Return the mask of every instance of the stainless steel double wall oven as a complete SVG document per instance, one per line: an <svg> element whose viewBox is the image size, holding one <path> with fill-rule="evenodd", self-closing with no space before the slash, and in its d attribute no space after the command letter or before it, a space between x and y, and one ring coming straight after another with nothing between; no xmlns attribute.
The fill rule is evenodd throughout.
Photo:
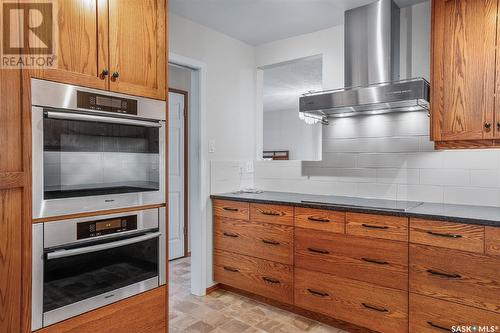
<svg viewBox="0 0 500 333"><path fill-rule="evenodd" d="M166 102L46 81L32 79L32 114L33 218L49 221L54 217L83 213L160 204L165 203ZM88 217L68 218L61 221L37 223L33 225L32 329L35 330L165 284L166 246L166 208L150 209Z"/></svg>

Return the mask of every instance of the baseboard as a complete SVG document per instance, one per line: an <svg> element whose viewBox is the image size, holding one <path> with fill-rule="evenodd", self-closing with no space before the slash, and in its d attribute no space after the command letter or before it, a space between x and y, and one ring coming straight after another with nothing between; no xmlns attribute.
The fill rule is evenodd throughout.
<svg viewBox="0 0 500 333"><path fill-rule="evenodd" d="M236 288L222 284L218 284L210 288L217 286L217 289L221 289L236 293L241 295L272 306L297 314L302 316L346 331L352 333L377 333L377 332L340 320L295 306L296 305L287 304L258 295Z"/></svg>
<svg viewBox="0 0 500 333"><path fill-rule="evenodd" d="M219 283L216 284L206 289L206 295L208 295L213 292L221 288L221 284Z"/></svg>

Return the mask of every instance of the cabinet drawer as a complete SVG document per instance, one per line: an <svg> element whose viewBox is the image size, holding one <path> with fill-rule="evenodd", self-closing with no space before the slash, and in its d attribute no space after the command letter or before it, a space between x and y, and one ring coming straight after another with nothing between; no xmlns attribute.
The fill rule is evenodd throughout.
<svg viewBox="0 0 500 333"><path fill-rule="evenodd" d="M296 228L295 233L295 263L296 267L332 274L338 276L359 280L382 286L404 290L408 290L408 247L406 243L337 234L315 230Z"/></svg>
<svg viewBox="0 0 500 333"><path fill-rule="evenodd" d="M288 226L264 223L259 223L228 219L217 217L215 221L214 246L217 249L228 251L283 263L293 265L293 227Z"/></svg>
<svg viewBox="0 0 500 333"><path fill-rule="evenodd" d="M293 226L294 208L293 206L278 205L262 204L250 204L250 217L252 221L287 225Z"/></svg>
<svg viewBox="0 0 500 333"><path fill-rule="evenodd" d="M352 213L348 212L346 215L346 233L349 234L361 236L379 238L393 240L404 241L408 241L408 218L402 217L379 215Z"/></svg>
<svg viewBox="0 0 500 333"><path fill-rule="evenodd" d="M295 305L309 310L317 312L373 330L388 333L402 333L408 331L408 298L406 292L375 286L370 284L337 277L331 275L295 268L294 281L294 295Z"/></svg>
<svg viewBox="0 0 500 333"><path fill-rule="evenodd" d="M293 268L287 265L232 253L219 250L214 250L214 277L215 281L283 302L293 304Z"/></svg>
<svg viewBox="0 0 500 333"><path fill-rule="evenodd" d="M411 333L427 333L452 332L452 326L500 326L500 315L496 313L458 304L424 296L410 293L409 316L409 325Z"/></svg>
<svg viewBox="0 0 500 333"><path fill-rule="evenodd" d="M224 217L237 219L244 220L249 220L249 203L245 202L232 201L224 200L213 200L213 208L214 216Z"/></svg>
<svg viewBox="0 0 500 333"><path fill-rule="evenodd" d="M417 293L484 309L500 313L500 259L479 254L429 246L410 244L410 291Z"/></svg>
<svg viewBox="0 0 500 333"><path fill-rule="evenodd" d="M339 212L328 210L312 209L308 208L296 207L295 210L295 226L304 228L320 230L339 233L344 233L345 225L345 212Z"/></svg>
<svg viewBox="0 0 500 333"><path fill-rule="evenodd" d="M500 227L486 227L485 230L485 245L486 249L485 250L488 255L500 256Z"/></svg>
<svg viewBox="0 0 500 333"><path fill-rule="evenodd" d="M410 242L415 243L455 249L480 253L484 253L484 227L457 223L435 221L420 219L410 219Z"/></svg>

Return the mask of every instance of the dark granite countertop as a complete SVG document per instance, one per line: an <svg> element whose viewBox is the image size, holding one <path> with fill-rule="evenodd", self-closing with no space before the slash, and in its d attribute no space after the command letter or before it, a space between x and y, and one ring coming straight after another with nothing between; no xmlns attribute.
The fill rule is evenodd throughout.
<svg viewBox="0 0 500 333"><path fill-rule="evenodd" d="M408 201L400 201L337 196L317 195L283 192L276 192L264 191L263 193L253 194L237 192L213 195L210 198L259 203L278 204L291 204L295 206L357 212L388 215L423 218L435 220L450 221L471 224L500 227L500 207L495 207L464 205L444 204Z"/></svg>

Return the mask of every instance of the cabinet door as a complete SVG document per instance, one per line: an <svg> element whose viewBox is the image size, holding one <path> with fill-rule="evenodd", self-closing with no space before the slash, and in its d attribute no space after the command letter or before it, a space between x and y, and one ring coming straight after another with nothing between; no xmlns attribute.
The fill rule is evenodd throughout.
<svg viewBox="0 0 500 333"><path fill-rule="evenodd" d="M109 23L110 67L111 73L118 73L118 77L110 76L110 90L118 92L164 100L166 96L166 7L165 0L109 0Z"/></svg>
<svg viewBox="0 0 500 333"><path fill-rule="evenodd" d="M452 1L444 0L434 0L433 5L433 47L431 97L432 123L433 141L470 140L492 139L494 131L493 115L494 109L495 59L497 0L456 0Z"/></svg>
<svg viewBox="0 0 500 333"><path fill-rule="evenodd" d="M108 16L107 0L57 0L55 3L57 7L57 21L58 29L56 41L57 53L57 69L51 70L45 70L33 75L55 81L84 86L101 89L108 89L108 77L101 75L102 71L107 69L108 47L107 14Z"/></svg>

